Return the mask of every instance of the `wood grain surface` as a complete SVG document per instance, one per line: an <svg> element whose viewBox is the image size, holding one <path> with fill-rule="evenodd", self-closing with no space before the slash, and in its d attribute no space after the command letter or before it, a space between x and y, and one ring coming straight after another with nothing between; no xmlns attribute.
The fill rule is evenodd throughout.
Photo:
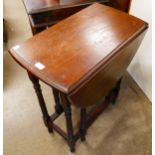
<svg viewBox="0 0 155 155"><path fill-rule="evenodd" d="M67 94L71 93L78 87L87 81L89 81L100 69L106 65L108 61L114 57L117 53L121 53L123 48L128 45L131 41L137 38L141 33L145 31L147 27L147 23L135 17L129 15L125 13L109 7L97 3L81 11L41 33L14 47L10 51L11 55L26 69L33 74L46 83Z"/></svg>
<svg viewBox="0 0 155 155"><path fill-rule="evenodd" d="M24 3L28 14L34 14L48 11L64 8L72 7L88 3L96 2L96 0L27 0L23 0ZM97 0L99 2L109 2L109 0Z"/></svg>

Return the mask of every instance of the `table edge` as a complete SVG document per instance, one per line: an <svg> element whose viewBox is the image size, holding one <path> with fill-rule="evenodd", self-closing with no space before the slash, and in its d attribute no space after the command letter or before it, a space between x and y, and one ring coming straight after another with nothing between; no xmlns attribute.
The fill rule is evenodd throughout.
<svg viewBox="0 0 155 155"><path fill-rule="evenodd" d="M62 92L66 94L73 94L76 90L80 88L88 81L97 74L100 70L104 68L105 63L110 59L119 53L119 51L123 48L125 44L128 44L135 38L143 32L148 28L148 23L144 22L144 25L134 34L127 40L126 40L119 45L121 46L118 46L109 54L102 60L97 64L89 71L80 78L77 82L73 83L70 87L66 87L61 85L58 83L54 82L49 79L38 70L35 70L35 73L34 70L31 66L29 62L26 61L13 50L13 48L9 49L8 51L12 56L18 64L19 64L24 68L35 76L42 81L48 85L57 89ZM24 66L29 66L29 68L28 68ZM20 60L22 61L19 61Z"/></svg>

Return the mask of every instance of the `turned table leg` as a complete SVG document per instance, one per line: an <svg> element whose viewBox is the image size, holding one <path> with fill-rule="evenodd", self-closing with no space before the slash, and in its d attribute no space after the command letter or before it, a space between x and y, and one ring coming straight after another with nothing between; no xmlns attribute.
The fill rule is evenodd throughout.
<svg viewBox="0 0 155 155"><path fill-rule="evenodd" d="M117 83L115 87L112 92L113 96L112 94L111 100L112 104L115 104L118 97L120 91L120 87L122 79L121 77L120 79Z"/></svg>
<svg viewBox="0 0 155 155"><path fill-rule="evenodd" d="M86 108L81 108L81 116L80 127L80 131L81 141L85 141L85 137L86 133L87 123L86 125L87 121L86 122L87 117Z"/></svg>
<svg viewBox="0 0 155 155"><path fill-rule="evenodd" d="M122 80L122 78L120 78L116 84L116 85L110 92L106 98L113 104L115 104L119 94L121 82Z"/></svg>
<svg viewBox="0 0 155 155"><path fill-rule="evenodd" d="M63 107L61 105L59 93L59 91L58 91L54 88L52 88L54 98L55 102L55 111L59 114L63 111Z"/></svg>
<svg viewBox="0 0 155 155"><path fill-rule="evenodd" d="M40 84L39 83L39 79L34 76L30 73L28 71L28 75L30 79L33 84L33 86L35 90L39 103L43 116L43 119L45 124L48 129L49 132L52 132L53 131L52 124L50 117L47 110L45 102L43 96Z"/></svg>
<svg viewBox="0 0 155 155"><path fill-rule="evenodd" d="M63 94L60 94L62 100L63 106L64 104L64 109L66 121L67 128L68 142L71 152L75 152L75 141L72 122L72 117L71 106L67 98L68 97Z"/></svg>

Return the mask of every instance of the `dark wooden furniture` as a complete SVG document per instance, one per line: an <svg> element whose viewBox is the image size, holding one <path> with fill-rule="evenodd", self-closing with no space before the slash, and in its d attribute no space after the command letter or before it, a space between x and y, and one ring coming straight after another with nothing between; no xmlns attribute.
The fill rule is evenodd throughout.
<svg viewBox="0 0 155 155"><path fill-rule="evenodd" d="M109 5L110 6L114 8L118 9L125 12L129 12L131 2L133 1L131 0L110 0Z"/></svg>
<svg viewBox="0 0 155 155"><path fill-rule="evenodd" d="M56 131L68 141L71 151L74 151L75 147L75 143L78 139L85 140L87 129L96 118L105 108L110 102L115 103L120 89L121 78L136 52L143 38L148 25L143 21L118 10L117 10L97 3L62 21L45 31L36 35L33 37L9 50L10 53L16 61L28 71L28 75L34 86L43 115L43 119L49 131L49 132ZM53 92L55 97L56 106L56 112L51 116L48 114L39 83L39 79L48 85L53 88ZM72 121L71 104L79 107L81 114L81 118L78 132L74 134L73 130ZM53 122L63 111L65 113L67 130L67 134ZM92 105L96 105L92 111L87 111L86 108Z"/></svg>
<svg viewBox="0 0 155 155"><path fill-rule="evenodd" d="M64 19L70 16L84 8L94 3L95 2L99 2L102 4L108 4L109 0L23 0L25 6L29 19L33 35L34 35L41 31L46 29Z"/></svg>
<svg viewBox="0 0 155 155"><path fill-rule="evenodd" d="M4 18L3 21L3 42L5 42L6 43L8 39L7 30L6 26L6 22Z"/></svg>
<svg viewBox="0 0 155 155"><path fill-rule="evenodd" d="M66 18L81 10L90 5L94 3L94 2L98 2L102 4L105 4L120 10L123 11L128 12L130 6L131 0L36 0L23 0L29 19L33 35L34 35L40 32Z"/></svg>

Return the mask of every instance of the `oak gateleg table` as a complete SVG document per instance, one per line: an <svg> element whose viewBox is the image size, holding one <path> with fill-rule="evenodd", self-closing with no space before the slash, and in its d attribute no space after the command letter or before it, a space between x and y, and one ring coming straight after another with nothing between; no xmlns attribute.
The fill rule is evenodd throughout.
<svg viewBox="0 0 155 155"><path fill-rule="evenodd" d="M122 77L140 45L149 24L141 20L128 14L101 4L96 3L62 21L50 28L40 33L20 44L13 47L9 51L12 56L21 66L27 70L29 77L33 84L42 111L44 123L50 132L57 131L68 143L71 151L75 152L75 143L80 137L83 142L85 139L88 128L99 115L107 107L110 102L115 103L119 92ZM51 87L54 95L55 103L55 113L51 115L48 114L45 102L42 93L39 81L39 79ZM72 106L79 108L81 117L79 124L79 131L74 134L72 122ZM66 133L54 123L55 119L63 113L65 113L67 133ZM92 105L97 105L91 111L87 111L87 107Z"/></svg>

